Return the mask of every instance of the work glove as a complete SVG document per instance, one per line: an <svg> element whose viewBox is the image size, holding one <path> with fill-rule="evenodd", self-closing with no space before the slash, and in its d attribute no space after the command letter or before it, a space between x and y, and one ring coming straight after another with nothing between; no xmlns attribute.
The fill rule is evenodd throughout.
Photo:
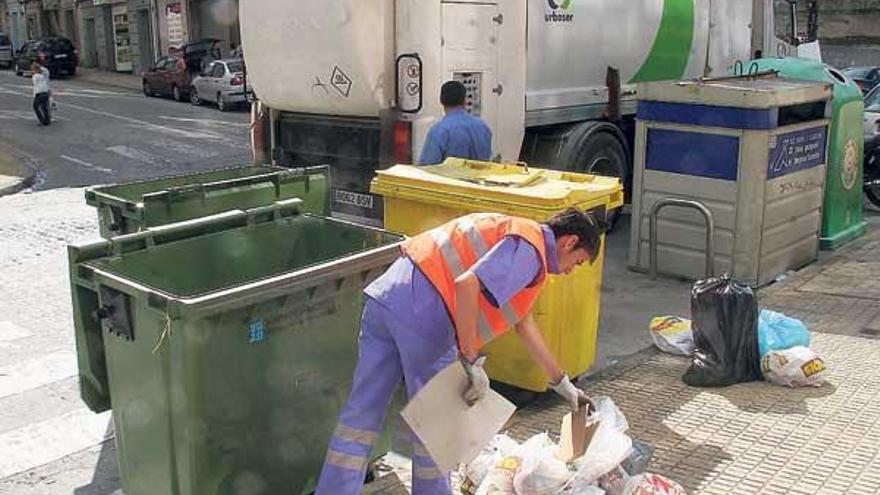
<svg viewBox="0 0 880 495"><path fill-rule="evenodd" d="M568 402L571 408L572 412L577 412L581 406L589 404L592 411L593 407L592 403L584 392L573 384L567 374L564 374L557 384L551 384L551 389Z"/></svg>
<svg viewBox="0 0 880 495"><path fill-rule="evenodd" d="M462 357L461 362L466 372L468 379L468 386L463 392L462 396L468 406L472 406L482 399L489 390L489 379L483 366L486 360L486 356L480 356L477 360L471 363Z"/></svg>

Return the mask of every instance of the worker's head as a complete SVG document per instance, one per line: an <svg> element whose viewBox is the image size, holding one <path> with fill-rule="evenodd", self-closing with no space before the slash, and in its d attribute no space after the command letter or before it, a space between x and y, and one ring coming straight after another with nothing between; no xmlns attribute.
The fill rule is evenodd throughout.
<svg viewBox="0 0 880 495"><path fill-rule="evenodd" d="M42 66L36 61L32 61L31 66L31 71L34 72L39 72L42 68Z"/></svg>
<svg viewBox="0 0 880 495"><path fill-rule="evenodd" d="M456 108L463 107L465 103L467 90L462 82L456 81L447 81L441 88L440 101L446 111Z"/></svg>
<svg viewBox="0 0 880 495"><path fill-rule="evenodd" d="M567 274L580 265L586 262L593 263L601 251L602 237L605 229L604 220L597 218L595 214L581 211L573 208L556 215L546 222L555 235L557 258L560 273Z"/></svg>

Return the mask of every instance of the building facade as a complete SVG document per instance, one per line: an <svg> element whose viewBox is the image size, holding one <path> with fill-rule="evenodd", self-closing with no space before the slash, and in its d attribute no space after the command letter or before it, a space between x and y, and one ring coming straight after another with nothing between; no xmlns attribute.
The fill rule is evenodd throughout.
<svg viewBox="0 0 880 495"><path fill-rule="evenodd" d="M238 15L238 0L0 0L0 32L8 34L17 48L28 40L49 36L63 36L71 39L78 48L81 66L110 71L141 73L172 49L188 42L208 38L218 39L221 50L225 55L240 42Z"/></svg>

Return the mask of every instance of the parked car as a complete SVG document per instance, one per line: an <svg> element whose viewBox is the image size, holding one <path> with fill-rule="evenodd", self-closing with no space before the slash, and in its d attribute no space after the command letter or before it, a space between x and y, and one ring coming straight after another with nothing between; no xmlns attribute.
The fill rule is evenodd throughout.
<svg viewBox="0 0 880 495"><path fill-rule="evenodd" d="M142 77L143 92L147 97L162 95L171 97L177 101L182 101L188 95L191 82L191 76L182 57L178 55L170 55L160 59L152 66L145 71Z"/></svg>
<svg viewBox="0 0 880 495"><path fill-rule="evenodd" d="M7 69L11 68L13 66L14 56L14 50L10 38L4 33L0 32L0 67Z"/></svg>
<svg viewBox="0 0 880 495"><path fill-rule="evenodd" d="M211 61L220 58L220 53L217 47L221 40L213 39L205 39L184 45L171 54L160 59L143 73L142 80L143 91L146 96L153 96L162 95L169 96L179 102L190 96L193 78L201 72Z"/></svg>
<svg viewBox="0 0 880 495"><path fill-rule="evenodd" d="M215 103L220 111L226 111L233 105L247 103L253 96L252 90L247 86L243 60L239 59L212 61L201 74L193 80L190 96L192 104L200 105L204 102Z"/></svg>
<svg viewBox="0 0 880 495"><path fill-rule="evenodd" d="M880 83L880 67L853 67L842 70L842 72L847 76L855 81L862 90L863 94L867 95L875 87Z"/></svg>
<svg viewBox="0 0 880 495"><path fill-rule="evenodd" d="M30 72L31 65L35 60L48 69L53 77L63 74L71 76L75 75L78 63L78 52L73 44L69 39L61 37L48 37L37 40L28 41L16 53L14 64L17 75L23 75Z"/></svg>

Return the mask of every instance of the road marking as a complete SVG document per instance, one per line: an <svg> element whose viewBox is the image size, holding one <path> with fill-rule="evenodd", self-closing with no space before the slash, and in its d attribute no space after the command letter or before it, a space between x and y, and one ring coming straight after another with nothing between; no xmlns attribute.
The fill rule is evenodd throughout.
<svg viewBox="0 0 880 495"><path fill-rule="evenodd" d="M103 168L82 160L65 155L61 155L60 158L90 169L103 173L109 174L113 172L111 169Z"/></svg>
<svg viewBox="0 0 880 495"><path fill-rule="evenodd" d="M48 354L32 360L7 365L0 368L0 399L43 386L74 376L78 374L76 353L63 351Z"/></svg>
<svg viewBox="0 0 880 495"><path fill-rule="evenodd" d="M140 150L136 148L124 145L117 145L106 148L106 150L117 154L127 158L143 162L152 165L156 165L162 162L167 162L162 157Z"/></svg>
<svg viewBox="0 0 880 495"><path fill-rule="evenodd" d="M0 435L0 479L8 477L52 462L101 443L108 437L108 427L110 423L111 412L96 414L87 409L83 408L52 419L22 427Z"/></svg>
<svg viewBox="0 0 880 495"><path fill-rule="evenodd" d="M36 118L34 114L30 112L6 110L2 110L0 113L0 119L11 120L30 120Z"/></svg>
<svg viewBox="0 0 880 495"><path fill-rule="evenodd" d="M249 123L230 122L219 120L176 117L168 116L159 116L160 119L190 123L204 124L209 125L219 125L243 128L251 128Z"/></svg>
<svg viewBox="0 0 880 495"><path fill-rule="evenodd" d="M102 111L66 102L57 104L59 108L68 107L94 114L110 118L121 120L139 127L153 130L159 132L185 137L189 139L203 139L215 141L222 141L223 137L213 133L189 131L166 126ZM30 98L31 94L7 91L9 93Z"/></svg>

